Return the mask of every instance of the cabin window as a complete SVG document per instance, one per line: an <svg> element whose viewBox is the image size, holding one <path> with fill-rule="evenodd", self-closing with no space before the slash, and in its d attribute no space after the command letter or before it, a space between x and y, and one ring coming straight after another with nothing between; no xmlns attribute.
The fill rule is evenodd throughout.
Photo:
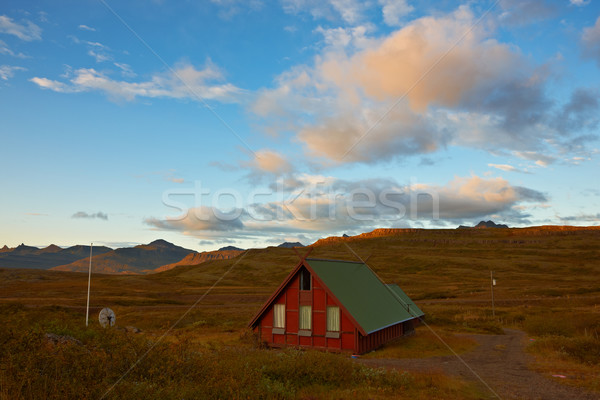
<svg viewBox="0 0 600 400"><path fill-rule="evenodd" d="M307 269L303 268L300 272L300 290L307 291L311 290L311 277L310 273Z"/></svg>
<svg viewBox="0 0 600 400"><path fill-rule="evenodd" d="M327 331L334 332L339 332L340 330L340 311L339 307L335 306L328 306L327 309Z"/></svg>
<svg viewBox="0 0 600 400"><path fill-rule="evenodd" d="M276 328L285 328L285 305L283 304L275 304L274 306L274 310L273 327Z"/></svg>
<svg viewBox="0 0 600 400"><path fill-rule="evenodd" d="M312 326L312 306L308 306L304 305L306 306L300 306L299 311L299 329L302 330L311 330Z"/></svg>

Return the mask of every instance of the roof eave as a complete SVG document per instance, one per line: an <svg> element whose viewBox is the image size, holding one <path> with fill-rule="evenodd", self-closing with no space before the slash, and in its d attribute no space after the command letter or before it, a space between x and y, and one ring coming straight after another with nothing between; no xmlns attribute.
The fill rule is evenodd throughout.
<svg viewBox="0 0 600 400"><path fill-rule="evenodd" d="M421 315L412 317L384 326L368 332L368 334L371 334L387 328L398 324L406 322L411 320L423 318L424 314Z"/></svg>

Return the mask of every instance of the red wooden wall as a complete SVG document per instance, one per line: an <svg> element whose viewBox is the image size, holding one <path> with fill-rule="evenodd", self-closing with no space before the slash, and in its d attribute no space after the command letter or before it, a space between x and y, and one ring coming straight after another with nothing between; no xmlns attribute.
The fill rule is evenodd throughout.
<svg viewBox="0 0 600 400"><path fill-rule="evenodd" d="M338 337L326 337L335 335L326 335L326 306L339 306L332 297L328 295L315 279L312 278L311 291L299 291L299 273L289 283L273 304L284 304L286 309L285 334L273 333L273 306L269 307L262 316L255 330L259 332L262 340L272 346L289 346L310 347L333 351L355 351L356 347L355 338L357 331L350 320L340 306L341 313L340 330ZM299 312L299 305L312 305L312 336L302 336L298 334Z"/></svg>

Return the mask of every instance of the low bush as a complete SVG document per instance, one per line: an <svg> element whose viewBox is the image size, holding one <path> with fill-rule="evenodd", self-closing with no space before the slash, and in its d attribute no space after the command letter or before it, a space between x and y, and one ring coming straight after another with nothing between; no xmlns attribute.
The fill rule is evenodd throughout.
<svg viewBox="0 0 600 400"><path fill-rule="evenodd" d="M565 320L563 315L561 313L561 317L550 315L536 315L527 317L524 323L524 328L526 332L533 336L562 336L569 337L573 336L575 330L573 324Z"/></svg>
<svg viewBox="0 0 600 400"><path fill-rule="evenodd" d="M534 341L531 346L531 350L537 353L549 355L553 354L565 359L591 365L600 365L600 340L596 337L584 337L580 336L571 338L562 336L547 336Z"/></svg>
<svg viewBox="0 0 600 400"><path fill-rule="evenodd" d="M66 398L97 399L143 398L148 399L263 399L370 397L375 393L377 398L392 398L415 397L415 393L433 393L431 398L469 398L470 388L449 378L435 381L432 387L431 379L415 379L413 375L385 369L373 369L354 362L347 355L287 349L279 351L259 349L243 344L210 348L195 345L188 335L181 338L172 336L160 343L143 335L113 329L79 328L50 321L41 323L38 327L15 331L0 326L0 397L10 399L62 399ZM49 340L45 328L53 329L51 337L59 340Z"/></svg>

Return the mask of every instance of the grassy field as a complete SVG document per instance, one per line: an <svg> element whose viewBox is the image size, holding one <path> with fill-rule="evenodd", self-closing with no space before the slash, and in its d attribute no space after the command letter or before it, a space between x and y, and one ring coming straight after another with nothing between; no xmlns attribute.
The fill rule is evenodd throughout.
<svg viewBox="0 0 600 400"><path fill-rule="evenodd" d="M100 398L107 392L106 398L297 398L477 398L482 395L472 384L439 374L408 374L367 368L353 363L349 356L290 350L276 351L258 348L246 328L248 321L299 260L291 249L272 248L251 250L236 259L210 262L146 276L92 276L91 327L84 327L87 274L30 270L0 270L0 313L5 318L0 328L0 399L37 398ZM533 340L527 350L536 356L535 369L549 375L559 369L571 377L560 382L599 391L600 354L600 230L512 229L508 230L431 230L331 241L313 247L311 257L357 260L349 248L366 261L386 283L398 283L426 314L426 320L457 351L468 351L473 344L454 333L501 333L504 326L525 330ZM422 329L417 335L394 342L368 357L405 357L445 355L446 350ZM97 324L97 314L102 307L111 307L116 313L118 327L135 326L143 331L137 334L117 329L103 330ZM496 311L493 317L490 290L490 269L499 283L494 289ZM60 344L46 338L49 333L72 338ZM144 353L148 354L120 381L121 377Z"/></svg>

